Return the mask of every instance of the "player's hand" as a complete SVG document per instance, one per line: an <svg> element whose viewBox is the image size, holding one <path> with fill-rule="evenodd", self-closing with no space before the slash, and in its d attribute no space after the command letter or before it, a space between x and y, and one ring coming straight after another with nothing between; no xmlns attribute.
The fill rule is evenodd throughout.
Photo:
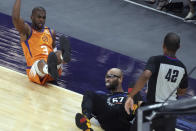
<svg viewBox="0 0 196 131"><path fill-rule="evenodd" d="M124 106L125 110L126 111L129 116L130 114L130 109L133 110L133 107L134 103L133 99L129 96L126 101Z"/></svg>

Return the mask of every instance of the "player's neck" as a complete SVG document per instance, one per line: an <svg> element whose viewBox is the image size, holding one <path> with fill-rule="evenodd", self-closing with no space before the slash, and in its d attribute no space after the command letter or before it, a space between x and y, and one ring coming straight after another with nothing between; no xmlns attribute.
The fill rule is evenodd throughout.
<svg viewBox="0 0 196 131"><path fill-rule="evenodd" d="M176 58L175 53L171 52L165 52L164 55L169 57Z"/></svg>
<svg viewBox="0 0 196 131"><path fill-rule="evenodd" d="M116 90L111 91L112 93L117 92L124 92L122 86L120 86L115 89Z"/></svg>
<svg viewBox="0 0 196 131"><path fill-rule="evenodd" d="M43 28L38 28L34 25L32 25L32 27L35 31L39 32L43 32L42 31Z"/></svg>

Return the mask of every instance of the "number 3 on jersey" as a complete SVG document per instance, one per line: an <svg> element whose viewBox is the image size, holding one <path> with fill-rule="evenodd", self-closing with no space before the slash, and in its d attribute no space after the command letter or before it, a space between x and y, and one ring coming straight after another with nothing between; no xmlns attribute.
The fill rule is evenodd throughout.
<svg viewBox="0 0 196 131"><path fill-rule="evenodd" d="M48 50L47 46L43 45L40 47L43 49L43 53L41 54L48 55Z"/></svg>
<svg viewBox="0 0 196 131"><path fill-rule="evenodd" d="M169 69L165 77L165 79L166 79L171 82L174 82L175 83L179 74L179 72L180 71L176 70Z"/></svg>

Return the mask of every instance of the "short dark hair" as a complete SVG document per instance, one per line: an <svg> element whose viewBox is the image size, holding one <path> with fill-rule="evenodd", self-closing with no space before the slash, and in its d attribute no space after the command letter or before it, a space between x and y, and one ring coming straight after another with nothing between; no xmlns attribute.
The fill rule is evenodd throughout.
<svg viewBox="0 0 196 131"><path fill-rule="evenodd" d="M44 11L46 14L46 11L43 7L39 6L35 7L34 7L32 11L32 15L37 11Z"/></svg>
<svg viewBox="0 0 196 131"><path fill-rule="evenodd" d="M169 51L176 52L180 47L180 37L175 33L171 32L167 34L164 39L164 45Z"/></svg>

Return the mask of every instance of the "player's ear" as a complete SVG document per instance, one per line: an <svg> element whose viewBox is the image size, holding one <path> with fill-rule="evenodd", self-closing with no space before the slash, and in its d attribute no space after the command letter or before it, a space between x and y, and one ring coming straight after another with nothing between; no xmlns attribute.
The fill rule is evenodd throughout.
<svg viewBox="0 0 196 131"><path fill-rule="evenodd" d="M32 12L30 19L31 18L32 21L33 19L33 14Z"/></svg>
<svg viewBox="0 0 196 131"><path fill-rule="evenodd" d="M163 52L166 53L167 49L164 43L163 45L162 49L163 47Z"/></svg>

